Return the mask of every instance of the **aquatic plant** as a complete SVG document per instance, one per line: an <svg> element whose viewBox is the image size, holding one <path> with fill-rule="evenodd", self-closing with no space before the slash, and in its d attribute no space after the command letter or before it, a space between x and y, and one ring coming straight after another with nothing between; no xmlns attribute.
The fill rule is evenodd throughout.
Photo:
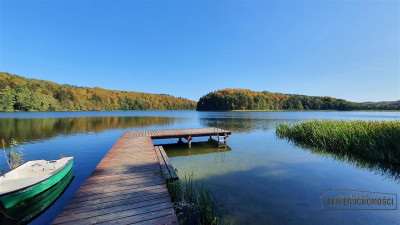
<svg viewBox="0 0 400 225"><path fill-rule="evenodd" d="M185 174L183 181L179 180L169 181L167 183L167 187L177 215L180 224L209 224L211 225L222 224L226 223L220 218L220 212L216 209L216 205L213 199L209 190L204 186L198 184L193 181L193 174L187 176Z"/></svg>
<svg viewBox="0 0 400 225"><path fill-rule="evenodd" d="M22 149L17 141L13 138L10 139L8 150L8 155L7 153L6 144L3 138L2 140L1 140L5 158L7 163L10 170L12 170L23 164L24 161L22 157ZM19 147L17 150L15 149L18 147Z"/></svg>
<svg viewBox="0 0 400 225"><path fill-rule="evenodd" d="M281 138L285 138L297 145L312 148L314 153L315 151L331 153L337 156L341 159L345 159L351 161L367 161L384 169L393 168L392 171L400 167L400 121L328 121L312 120L294 124L277 124L276 131L277 136Z"/></svg>

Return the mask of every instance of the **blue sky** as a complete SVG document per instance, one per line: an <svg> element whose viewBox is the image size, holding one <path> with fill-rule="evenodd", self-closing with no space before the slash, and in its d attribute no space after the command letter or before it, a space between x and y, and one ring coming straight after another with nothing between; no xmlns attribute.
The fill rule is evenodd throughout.
<svg viewBox="0 0 400 225"><path fill-rule="evenodd" d="M400 10L399 1L78 1L30 1L0 0L0 71L67 84L121 90L171 94L195 100L211 91L226 88L244 88L253 90L335 97L358 102L365 101L400 100Z"/></svg>

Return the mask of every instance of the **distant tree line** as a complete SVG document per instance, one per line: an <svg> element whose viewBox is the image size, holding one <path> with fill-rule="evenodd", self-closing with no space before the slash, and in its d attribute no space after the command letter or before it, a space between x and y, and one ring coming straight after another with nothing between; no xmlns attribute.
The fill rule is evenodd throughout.
<svg viewBox="0 0 400 225"><path fill-rule="evenodd" d="M400 110L400 106L378 105L371 105L351 102L341 99L337 99L330 97L322 97L299 95L272 93L266 91L258 92L245 89L225 89L213 92L212 92L200 98L197 104L197 110L204 111L211 111L248 110Z"/></svg>
<svg viewBox="0 0 400 225"><path fill-rule="evenodd" d="M24 111L81 111L104 110L194 110L196 107L196 102L183 98L179 98L163 94L153 94L134 92L108 90L96 87L94 88L80 87L69 85L62 85L48 81L26 78L12 74L0 72L0 111L13 111L17 110Z"/></svg>

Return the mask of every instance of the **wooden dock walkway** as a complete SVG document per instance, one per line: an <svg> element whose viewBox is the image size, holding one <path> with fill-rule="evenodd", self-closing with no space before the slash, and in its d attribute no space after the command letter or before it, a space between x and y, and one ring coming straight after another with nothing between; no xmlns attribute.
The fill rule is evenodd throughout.
<svg viewBox="0 0 400 225"><path fill-rule="evenodd" d="M53 224L168 224L177 223L177 218L167 190L165 179L169 176L174 179L174 172L169 160L161 146L154 146L151 139L170 138L186 138L190 144L192 137L223 135L227 137L232 132L216 128L199 128L195 129L182 129L135 131L128 131L123 134L103 159L54 221Z"/></svg>

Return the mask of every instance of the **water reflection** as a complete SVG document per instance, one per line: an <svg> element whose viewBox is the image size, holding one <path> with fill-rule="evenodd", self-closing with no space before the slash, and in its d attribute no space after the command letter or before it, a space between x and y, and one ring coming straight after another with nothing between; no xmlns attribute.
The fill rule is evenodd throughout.
<svg viewBox="0 0 400 225"><path fill-rule="evenodd" d="M0 218L0 224L26 224L34 219L49 208L63 193L72 181L74 176L71 169L70 172L61 180L56 184L47 190L13 207L12 207L1 213Z"/></svg>
<svg viewBox="0 0 400 225"><path fill-rule="evenodd" d="M322 155L327 158L332 158L336 161L346 162L351 165L364 170L368 170L375 173L387 178L391 179L396 180L400 183L400 165L392 162L385 162L368 158L363 157L360 155L347 154L342 152L336 152L334 153L321 149L298 143L291 140L287 141L295 146L301 147L301 149L310 151L314 154Z"/></svg>
<svg viewBox="0 0 400 225"><path fill-rule="evenodd" d="M312 148L306 148L304 145L303 148L311 151L312 153L322 155L326 157L332 157L334 160L346 162L356 167L361 169L365 169L370 171L381 175L384 177L396 180L400 183L400 165L392 163L379 161L377 160L372 160L367 158L363 158L360 156L351 155L347 155L342 153L335 153L337 154L327 152L323 150Z"/></svg>
<svg viewBox="0 0 400 225"><path fill-rule="evenodd" d="M191 156L198 155L213 154L215 164L216 163L225 161L225 153L231 151L231 149L228 145L224 145L218 144L217 140L211 139L204 142L193 142L191 148L189 148L187 143L175 144L167 144L163 145L164 149L166 152L169 158L180 157Z"/></svg>
<svg viewBox="0 0 400 225"><path fill-rule="evenodd" d="M200 122L203 126L214 127L218 127L220 128L229 130L235 133L245 133L250 132L256 130L262 130L262 131L270 129L275 127L276 123L283 122L285 122L283 120L267 119L242 118L202 118L201 117Z"/></svg>
<svg viewBox="0 0 400 225"><path fill-rule="evenodd" d="M8 140L13 137L20 142L30 142L39 140L50 139L60 135L68 135L72 134L92 132L96 133L111 129L122 129L155 125L164 125L172 123L177 118L159 117L74 117L72 118L29 118L6 118L0 119L0 138Z"/></svg>

